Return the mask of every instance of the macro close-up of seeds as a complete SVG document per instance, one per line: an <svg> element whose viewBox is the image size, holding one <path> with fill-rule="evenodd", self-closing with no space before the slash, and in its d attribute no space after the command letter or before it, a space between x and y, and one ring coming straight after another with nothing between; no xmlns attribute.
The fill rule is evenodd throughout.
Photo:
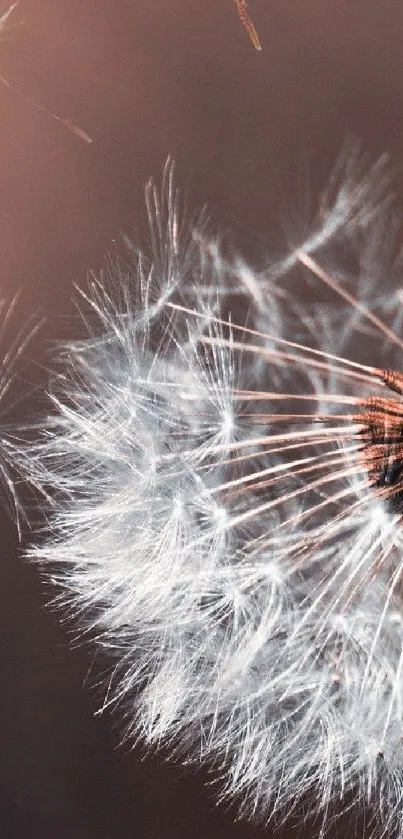
<svg viewBox="0 0 403 839"><path fill-rule="evenodd" d="M37 0L0 9L0 56L2 273L0 319L0 496L2 504L2 730L0 827L6 837L246 839L340 836L403 837L403 236L401 11L392 4L237 2L197 5L72 0L57 9Z"/></svg>

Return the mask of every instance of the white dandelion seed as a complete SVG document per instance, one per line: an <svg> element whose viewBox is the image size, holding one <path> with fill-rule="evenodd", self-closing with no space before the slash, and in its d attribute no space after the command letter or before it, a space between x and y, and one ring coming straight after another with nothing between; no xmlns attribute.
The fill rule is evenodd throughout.
<svg viewBox="0 0 403 839"><path fill-rule="evenodd" d="M93 282L87 295L89 336L64 348L66 370L55 379L50 392L54 409L29 454L30 479L52 499L41 546L31 550L61 589L60 601L112 656L113 670L103 706L117 703L125 714L127 735L154 744L169 744L177 755L211 763L223 783L223 795L235 796L243 813L264 819L286 816L308 801L326 828L328 814L352 805L368 806L380 815L381 832L403 834L402 804L403 790L403 397L400 259L385 159L364 170L347 160L320 211L316 230L282 262L259 274L240 263L226 264L216 248L206 248L206 232L187 230L181 221L171 165L166 168L161 200L153 187L147 188L153 259L136 256L136 267Z"/></svg>

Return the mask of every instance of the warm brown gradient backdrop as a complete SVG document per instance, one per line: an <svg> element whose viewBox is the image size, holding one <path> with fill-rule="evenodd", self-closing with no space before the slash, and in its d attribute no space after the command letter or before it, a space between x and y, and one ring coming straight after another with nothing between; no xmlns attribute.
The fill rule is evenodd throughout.
<svg viewBox="0 0 403 839"><path fill-rule="evenodd" d="M13 20L22 22L0 42L0 71L16 88L0 87L0 216L1 292L9 298L21 288L19 319L32 311L45 310L50 317L41 337L67 336L73 328L72 283L84 284L88 268L97 269L120 232L145 231L142 188L150 173L158 175L168 154L174 156L192 208L208 203L215 218L260 255L272 248L290 210L303 207L309 183L313 195L325 179L347 134L355 134L374 155L388 149L393 155L400 190L403 155L403 4L396 0L250 0L250 9L264 49L256 54L241 27L232 0L22 0ZM94 718L96 699L83 684L91 660L80 650L69 651L65 633L43 606L48 597L34 572L18 559L14 527L5 517L1 529L0 588L1 687L0 692L0 834L3 839L218 839L261 839L272 831L232 822L231 815L214 807L214 794L203 786L204 776L165 766L156 758L141 762L141 751L119 750L110 717ZM59 115L73 120L94 138L90 146L22 99L18 89ZM39 366L32 377L43 378Z"/></svg>

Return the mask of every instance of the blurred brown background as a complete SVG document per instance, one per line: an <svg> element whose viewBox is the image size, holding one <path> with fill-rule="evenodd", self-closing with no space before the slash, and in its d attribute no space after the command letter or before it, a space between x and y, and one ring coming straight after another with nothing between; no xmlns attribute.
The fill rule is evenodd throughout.
<svg viewBox="0 0 403 839"><path fill-rule="evenodd" d="M32 312L45 311L49 318L40 340L67 335L74 329L73 283L84 284L88 269L98 270L106 253L122 231L134 235L145 230L142 189L149 174L159 175L168 153L177 161L178 175L193 209L207 203L225 230L261 255L276 245L278 233L325 181L345 137L354 134L374 156L387 149L392 155L400 189L403 158L403 4L398 0L250 0L250 9L263 45L263 53L255 52L238 20L233 0L22 0L12 19L17 24L0 41L0 72L13 86L0 85L0 216L1 292L9 298L22 289L17 321ZM94 718L98 701L85 682L92 660L80 649L70 649L65 632L45 607L48 596L33 569L24 565L18 555L15 527L4 516L1 529L0 596L1 687L0 692L0 836L4 839L221 839L261 839L272 831L233 821L233 814L215 807L213 791L204 785L205 776L162 764L160 758L144 758L140 749L120 748L110 717ZM70 118L94 139L90 146L50 116L31 107L21 92L60 116ZM43 377L38 354L37 380ZM313 835L308 826L302 836Z"/></svg>

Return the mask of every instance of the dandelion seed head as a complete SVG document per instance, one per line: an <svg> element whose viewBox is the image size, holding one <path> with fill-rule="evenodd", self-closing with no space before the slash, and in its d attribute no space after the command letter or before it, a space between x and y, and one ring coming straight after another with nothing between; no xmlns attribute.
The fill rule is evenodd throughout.
<svg viewBox="0 0 403 839"><path fill-rule="evenodd" d="M399 370L403 341L399 326L397 223L386 244L384 233L395 212L385 158L369 166L344 158L321 205L315 228L285 259L257 273L238 259L227 263L217 243L209 243L205 220L196 229L182 218L171 165L166 168L161 192L149 183L146 194L150 223L151 258L131 247L132 265L113 267L82 296L87 335L64 348L65 368L50 385L53 409L30 448L27 476L50 500L46 534L30 554L47 569L58 586L60 602L114 661L103 707L116 706L124 716L126 737L141 738L151 746L168 745L177 759L207 761L221 782L221 795L235 797L243 814L264 820L281 819L303 808L321 817L322 834L333 813L355 804L369 808L379 816L380 831L403 833L400 804L403 793L403 537L403 376ZM391 285L378 294L375 254L380 241L384 271Z"/></svg>

